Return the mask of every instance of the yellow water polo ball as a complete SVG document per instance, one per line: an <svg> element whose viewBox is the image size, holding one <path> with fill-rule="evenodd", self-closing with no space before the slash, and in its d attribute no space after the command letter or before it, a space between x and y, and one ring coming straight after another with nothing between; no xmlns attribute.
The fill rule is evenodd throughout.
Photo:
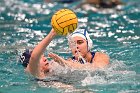
<svg viewBox="0 0 140 93"><path fill-rule="evenodd" d="M61 35L65 36L69 33L70 33L74 32L77 27L78 23L78 19L76 15L72 10L68 9L61 9L59 10L53 15L51 20L51 24L53 28L56 32L58 35Z"/></svg>

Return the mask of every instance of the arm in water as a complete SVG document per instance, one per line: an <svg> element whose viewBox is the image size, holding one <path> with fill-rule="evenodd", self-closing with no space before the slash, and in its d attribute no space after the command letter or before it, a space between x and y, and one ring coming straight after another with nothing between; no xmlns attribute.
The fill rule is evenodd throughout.
<svg viewBox="0 0 140 93"><path fill-rule="evenodd" d="M65 59L61 57L56 54L52 53L49 53L48 56L54 59L54 61L58 63L62 66L68 66L70 68L79 70L77 69L81 70L90 69L93 67L92 65L87 63L88 64L82 64L78 62L74 62L73 60L69 59L65 60Z"/></svg>

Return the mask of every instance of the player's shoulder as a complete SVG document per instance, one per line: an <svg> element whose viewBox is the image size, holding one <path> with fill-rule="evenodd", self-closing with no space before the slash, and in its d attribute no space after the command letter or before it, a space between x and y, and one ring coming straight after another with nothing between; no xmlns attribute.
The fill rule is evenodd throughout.
<svg viewBox="0 0 140 93"><path fill-rule="evenodd" d="M98 52L96 52L95 55L96 58L99 58L109 60L110 58L106 53Z"/></svg>

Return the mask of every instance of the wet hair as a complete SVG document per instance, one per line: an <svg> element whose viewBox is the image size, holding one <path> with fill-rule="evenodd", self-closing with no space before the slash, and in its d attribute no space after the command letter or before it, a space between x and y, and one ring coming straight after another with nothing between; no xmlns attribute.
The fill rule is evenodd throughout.
<svg viewBox="0 0 140 93"><path fill-rule="evenodd" d="M20 55L19 61L22 65L22 66L26 68L29 63L29 62L31 55L32 51L31 51L28 49L27 49L21 54L23 55Z"/></svg>

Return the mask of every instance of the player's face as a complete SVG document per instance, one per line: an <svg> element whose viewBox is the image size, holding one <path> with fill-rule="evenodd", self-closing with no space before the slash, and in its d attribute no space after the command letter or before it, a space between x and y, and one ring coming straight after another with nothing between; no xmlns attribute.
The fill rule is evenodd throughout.
<svg viewBox="0 0 140 93"><path fill-rule="evenodd" d="M87 54L88 50L87 52L87 41L81 37L77 37L79 36L73 38L75 43L76 43L76 47L72 48L71 47L72 53L76 58L78 58L79 54L83 57Z"/></svg>
<svg viewBox="0 0 140 93"><path fill-rule="evenodd" d="M50 71L49 70L49 64L46 57L43 55L42 56L40 62L41 69L45 71L46 72Z"/></svg>

